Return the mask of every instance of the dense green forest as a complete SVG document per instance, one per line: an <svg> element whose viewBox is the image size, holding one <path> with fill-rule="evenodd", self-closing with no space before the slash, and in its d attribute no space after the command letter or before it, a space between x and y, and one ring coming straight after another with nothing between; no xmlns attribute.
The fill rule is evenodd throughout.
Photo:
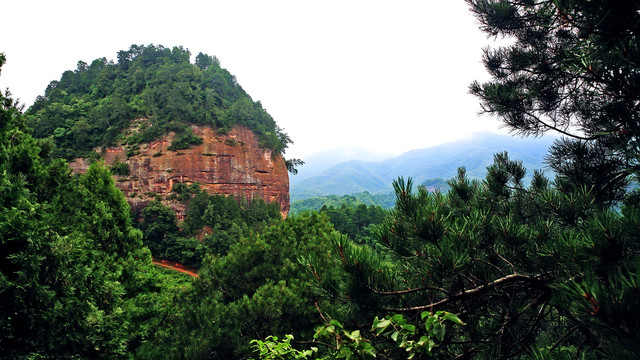
<svg viewBox="0 0 640 360"><path fill-rule="evenodd" d="M365 192L356 194L339 196L335 195L329 195L325 196L308 198L300 200L292 201L290 211L295 214L301 213L305 211L318 211L324 207L340 207L344 205L348 207L355 207L360 205L373 206L379 206L385 209L392 208L395 203L395 195L391 193L370 194L369 192Z"/></svg>
<svg viewBox="0 0 640 360"><path fill-rule="evenodd" d="M129 50L118 51L117 64L104 58L95 59L89 64L79 60L76 70L64 72L59 80L50 82L43 96L39 96L26 113L26 119L36 138L52 137L57 146L56 155L69 159L81 156L95 156L93 148L123 143L134 149L142 142L149 142L171 131L182 135L171 146L177 150L202 141L188 131L188 124L211 125L223 134L237 124L245 125L257 134L263 146L273 149L278 153L283 153L291 141L259 103L253 101L237 82L234 76L221 67L216 57L200 53L195 57L195 64L190 63L191 52L181 47L165 48L160 45L132 45ZM139 131L129 136L123 131L131 126L134 119L145 119L137 124Z"/></svg>
<svg viewBox="0 0 640 360"><path fill-rule="evenodd" d="M371 193L367 191L359 193L355 193L348 195L327 195L315 197L310 197L298 200L292 200L290 212L297 214L305 211L314 210L318 211L324 207L340 207L344 205L348 207L355 207L361 205L374 206L378 206L384 209L389 209L395 206L395 196L394 192L382 193ZM446 181L440 178L432 178L424 181L420 185L424 186L431 191L447 192L449 186Z"/></svg>
<svg viewBox="0 0 640 360"><path fill-rule="evenodd" d="M470 0L469 5L487 34L509 36L513 41L486 51L484 61L491 77L485 84L473 83L470 89L481 101L485 112L492 113L514 131L533 136L552 129L565 135L551 147L547 160L557 177L549 179L536 170L526 184L527 170L507 153L496 153L484 179L470 179L463 167L447 182L448 190L438 193L402 177L393 182L395 206L387 212L378 206L357 203L330 205L281 218L276 205L203 193L197 185L177 185L173 196L187 205L187 215L181 223L170 209L153 202L136 218L105 165L97 160L84 175L72 175L64 158L115 141L131 117L148 116L161 131L170 131L178 103L147 102L116 92L134 85L135 73L166 79L166 62L184 65L184 69L218 74L215 58L198 55L194 68L181 48L169 50L151 46L119 53L119 64L103 63L98 82L88 81L90 92L74 90L90 72L82 66L56 83L24 115L7 90L0 99L0 357L11 359L405 359L637 359L640 355L640 193L627 185L638 178L640 44L640 2L580 1L526 2ZM197 278L153 266L151 252L198 267ZM185 106L212 111L209 120L222 130L233 104L198 107L191 101ZM138 84L149 99L158 94L145 83ZM163 94L186 90L173 82ZM77 119L64 112L86 106ZM119 119L118 108L135 112ZM194 119L174 120L183 125ZM118 68L118 77L106 76ZM185 144L193 141L185 131ZM6 59L0 52L0 69Z"/></svg>
<svg viewBox="0 0 640 360"><path fill-rule="evenodd" d="M349 207L344 204L338 208L322 206L320 212L327 215L334 228L342 234L347 235L349 238L357 243L364 243L362 242L373 243L372 234L375 230L376 226L383 222L387 212L379 206L368 206L361 204L356 207Z"/></svg>
<svg viewBox="0 0 640 360"><path fill-rule="evenodd" d="M55 358L167 358L241 358L251 354L249 340L280 332L309 335L318 324L310 285L311 278L297 258L303 254L327 254L330 238L338 236L326 218L315 213L268 223L267 219L275 217L272 205L256 202L253 206L222 197L203 194L196 188L176 189L176 195L202 207L192 206L183 231L186 236L204 226L230 228L263 222L260 233L243 229L229 243L224 239L210 239L222 250L204 256L197 280L176 272L164 272L152 266L150 251L143 244L143 239L153 247L153 239L171 240L176 224L162 218L176 219L166 209L151 205L138 231L134 226L129 206L107 169L99 162L94 163L86 174L73 177L65 161L52 156L55 145L51 139L34 139L8 92L1 97L0 122L0 231L1 236L0 287L1 357L14 359ZM223 211L236 211L226 216Z"/></svg>
<svg viewBox="0 0 640 360"><path fill-rule="evenodd" d="M160 258L177 262L183 265L197 269L201 267L201 262L206 254L214 254L221 255L226 254L230 246L240 238L262 230L267 226L281 219L279 203L267 203L259 198L249 202L244 199L235 200L232 196L210 195L200 190L197 184L190 185L176 184L173 190L177 198L187 205L187 214L183 222L179 226L175 212L158 201L152 202L141 211L143 221L138 225L143 234L144 244L149 247L153 255Z"/></svg>

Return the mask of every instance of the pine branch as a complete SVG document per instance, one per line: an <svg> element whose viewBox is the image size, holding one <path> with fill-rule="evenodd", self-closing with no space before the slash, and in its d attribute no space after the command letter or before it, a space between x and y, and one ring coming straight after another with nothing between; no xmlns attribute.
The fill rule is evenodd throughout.
<svg viewBox="0 0 640 360"><path fill-rule="evenodd" d="M552 130L556 131L562 134L575 139L586 141L590 141L595 140L599 138L599 136L595 136L585 137L570 133L561 129L554 125L549 124L544 121L538 116L528 111L521 111L525 114L531 117L541 124L545 127ZM518 111L512 107L506 106L514 110ZM556 121L553 118L552 121Z"/></svg>
<svg viewBox="0 0 640 360"><path fill-rule="evenodd" d="M624 180L624 179L632 174L627 171L628 170L625 170L621 171L616 174L611 178L609 180L599 192L604 192L609 189L611 188L617 183Z"/></svg>
<svg viewBox="0 0 640 360"><path fill-rule="evenodd" d="M426 305L404 308L387 308L384 310L395 312L406 312L423 311L444 305L451 302L462 300L469 297L481 294L495 288L516 282L527 282L535 288L541 289L546 292L550 290L544 281L540 279L541 275L533 277L516 273L498 279L488 283L468 290L464 290L458 293L439 301Z"/></svg>
<svg viewBox="0 0 640 360"><path fill-rule="evenodd" d="M508 264L509 264L512 269L514 273L517 273L517 271L514 265L509 261L501 255L499 254L497 250L494 249L494 253L502 260Z"/></svg>
<svg viewBox="0 0 640 360"><path fill-rule="evenodd" d="M533 335L534 331L540 323L544 317L546 317L549 313L548 311L545 315L545 310L548 304L544 304L540 309L534 320L533 324L530 327L526 335L519 340L516 344L516 345L520 345L525 339L529 338Z"/></svg>
<svg viewBox="0 0 640 360"><path fill-rule="evenodd" d="M494 264L485 260L478 258L472 258L472 261L479 262L492 267L502 274L504 274L504 273L501 268Z"/></svg>
<svg viewBox="0 0 640 360"><path fill-rule="evenodd" d="M553 351L559 344L563 341L572 333L576 330L579 329L579 325L575 325L570 329L555 343L549 348L549 352Z"/></svg>
<svg viewBox="0 0 640 360"><path fill-rule="evenodd" d="M401 290L384 292L385 291L379 291L370 288L371 291L376 294L379 295L387 296L392 295L401 295L413 293L427 290L438 291L443 293L447 295L448 296L452 296L449 292L442 288L433 287L427 286L426 286L418 288Z"/></svg>

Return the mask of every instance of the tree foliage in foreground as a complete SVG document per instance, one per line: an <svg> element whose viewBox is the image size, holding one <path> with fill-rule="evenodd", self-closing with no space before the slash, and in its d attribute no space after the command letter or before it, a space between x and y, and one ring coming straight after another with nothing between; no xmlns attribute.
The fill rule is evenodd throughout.
<svg viewBox="0 0 640 360"><path fill-rule="evenodd" d="M629 175L639 173L640 113L637 106L640 101L640 1L577 0L528 1L483 0L468 0L484 31L491 36L505 37L507 45L485 49L484 63L492 79L485 84L473 83L470 91L480 98L485 112L497 115L510 129L519 134L536 136L550 130L566 135L552 147L547 160L565 187L593 186L593 194L598 201L609 203L624 197L624 186Z"/></svg>
<svg viewBox="0 0 640 360"><path fill-rule="evenodd" d="M640 280L640 213L635 205L624 207L621 212L602 209L592 191L585 187L569 190L558 189L537 172L530 186L525 187L522 182L525 172L520 163L511 160L504 154L498 154L484 181L470 181L461 168L459 175L449 182L450 190L446 195L428 192L423 186L414 191L411 181L400 180L394 183L397 198L396 207L380 230L377 242L387 250L382 252L344 240L335 242L332 252L336 266L329 272L315 271L315 258L308 256L306 263L316 277L319 293L340 309L331 315L348 329L359 329L376 344L378 354L395 358L407 356L406 352L392 343L373 339L372 332L361 328L377 316L401 314L424 333L424 326L417 326L421 313L443 310L457 315L466 325L453 327L446 333L437 353L440 358L617 358L637 358L640 354L640 322L638 288Z"/></svg>
<svg viewBox="0 0 640 360"><path fill-rule="evenodd" d="M180 299L178 309L179 316L171 316L165 320L163 329L154 343L148 343L141 347L136 356L142 359L244 359L251 354L249 339L264 338L269 335L293 334L299 338L310 337L321 322L317 307L329 307L311 292L312 277L298 260L299 256L311 254L318 259L318 267L325 268L329 259L328 246L337 235L325 216L315 213L290 217L266 227L259 233L254 233L238 238L224 255L206 255L192 290Z"/></svg>
<svg viewBox="0 0 640 360"><path fill-rule="evenodd" d="M171 307L172 299L179 290L174 282L169 293L162 277L151 267L149 252L142 247L141 234L131 224L129 206L107 170L97 162L81 177L73 177L65 161L49 157L53 146L48 140L36 140L29 135L21 115L9 95L0 95L0 346L3 358L127 358L140 344L153 338L154 328ZM4 55L0 54L0 68L4 62Z"/></svg>

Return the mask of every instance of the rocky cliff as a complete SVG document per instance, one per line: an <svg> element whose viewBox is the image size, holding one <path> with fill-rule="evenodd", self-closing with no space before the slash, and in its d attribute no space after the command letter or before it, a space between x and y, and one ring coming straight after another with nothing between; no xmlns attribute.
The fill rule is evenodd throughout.
<svg viewBox="0 0 640 360"><path fill-rule="evenodd" d="M133 209L139 210L159 195L165 204L173 208L181 219L184 215L185 209L181 203L166 198L171 194L172 186L177 183L199 183L201 188L212 194L232 195L237 198L243 197L250 201L255 198L261 198L268 202L279 202L283 216L289 212L289 178L283 156L274 154L268 149L261 148L254 133L242 126L237 126L224 135L218 134L213 128L191 125L192 133L204 139L203 143L185 150L172 151L167 149L175 137L173 133L153 142L140 145L136 154L127 157L126 147L122 145L103 149L102 155L107 165L112 165L117 162L127 163L130 172L129 176L115 176L117 185L125 194ZM89 164L86 159L77 159L70 164L73 172L85 172Z"/></svg>

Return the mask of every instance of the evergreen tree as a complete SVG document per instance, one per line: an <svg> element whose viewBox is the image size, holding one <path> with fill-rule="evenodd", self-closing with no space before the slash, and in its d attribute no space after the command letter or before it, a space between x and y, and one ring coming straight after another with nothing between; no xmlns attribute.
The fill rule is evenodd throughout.
<svg viewBox="0 0 640 360"><path fill-rule="evenodd" d="M68 166L64 161L50 157L53 146L49 140L36 140L29 135L19 110L9 95L0 96L0 224L0 347L4 358L126 358L135 346L149 335L147 315L157 310L150 308L143 310L137 308L141 294L131 290L144 284L137 275L150 265L149 253L141 247L141 233L132 227L127 203L107 170L98 163L92 165L86 173L79 177L72 176ZM5 60L1 54L0 68Z"/></svg>
<svg viewBox="0 0 640 360"><path fill-rule="evenodd" d="M190 133L189 124L209 125L217 128L221 134L240 124L252 130L258 137L262 146L272 149L276 153L283 154L291 141L259 103L252 100L227 70L221 68L217 58L199 52L195 59L195 64L190 64L190 52L182 47L165 48L151 44L146 46L132 45L129 50L117 52L118 63L101 58L95 60L89 65L80 61L76 70L64 72L59 81L51 81L45 92L27 112L26 116L37 138L52 137L58 147L57 154L68 159L90 156L96 147L109 146L117 143L126 144L133 154L141 142L149 142L171 131L176 132L177 136L169 149L178 150L202 143L202 139ZM141 126L133 131L125 133L135 119L143 119ZM293 171L300 161L293 159L287 163Z"/></svg>
<svg viewBox="0 0 640 360"><path fill-rule="evenodd" d="M311 276L297 259L304 255L316 258L319 269L325 269L328 261L328 246L336 234L326 217L316 213L290 217L267 227L260 233L251 233L235 240L224 255L207 255L199 272L199 278L195 281L193 290L180 300L179 317L169 317L164 325L173 331L166 331L158 341L143 348L138 354L139 359L236 359L247 358L250 354L249 339L263 338L270 334L292 333L300 337L310 337L315 327L321 323L316 306L327 308L311 291Z"/></svg>
<svg viewBox="0 0 640 360"><path fill-rule="evenodd" d="M538 136L551 129L567 137L555 144L549 155L548 162L564 184L572 187L593 186L596 200L606 204L622 198L628 175L640 173L639 152L640 119L637 105L640 100L640 44L638 34L640 27L640 1L577 0L530 1L482 0L468 0L484 31L492 36L506 37L508 45L486 49L484 63L492 78L485 84L473 83L470 91L481 98L484 111L496 115L515 133Z"/></svg>
<svg viewBox="0 0 640 360"><path fill-rule="evenodd" d="M539 173L535 174L531 185L526 188L522 182L525 172L520 163L509 159L505 154L498 154L484 181L470 181L462 168L459 175L449 182L450 190L447 194L430 193L423 187L413 190L411 181L400 180L394 183L397 198L396 207L379 231L376 242L387 251L382 252L343 239L334 243L333 256L336 267L326 272L317 270L313 257L306 261L319 285L318 292L342 310L330 314L348 329L359 328L375 345L380 354L399 359L407 352L389 339L376 338L376 326L367 332L360 324L371 324L375 316L402 314L417 330L417 334L425 334L423 325L418 326L421 314L444 310L457 315L467 324L448 328L436 353L441 358L637 358L640 354L640 316L635 310L640 304L636 294L640 271L638 232L640 215L635 207L626 207L622 213L602 209L595 201L593 192L585 188L558 190ZM425 343L412 349L417 357L434 355Z"/></svg>

